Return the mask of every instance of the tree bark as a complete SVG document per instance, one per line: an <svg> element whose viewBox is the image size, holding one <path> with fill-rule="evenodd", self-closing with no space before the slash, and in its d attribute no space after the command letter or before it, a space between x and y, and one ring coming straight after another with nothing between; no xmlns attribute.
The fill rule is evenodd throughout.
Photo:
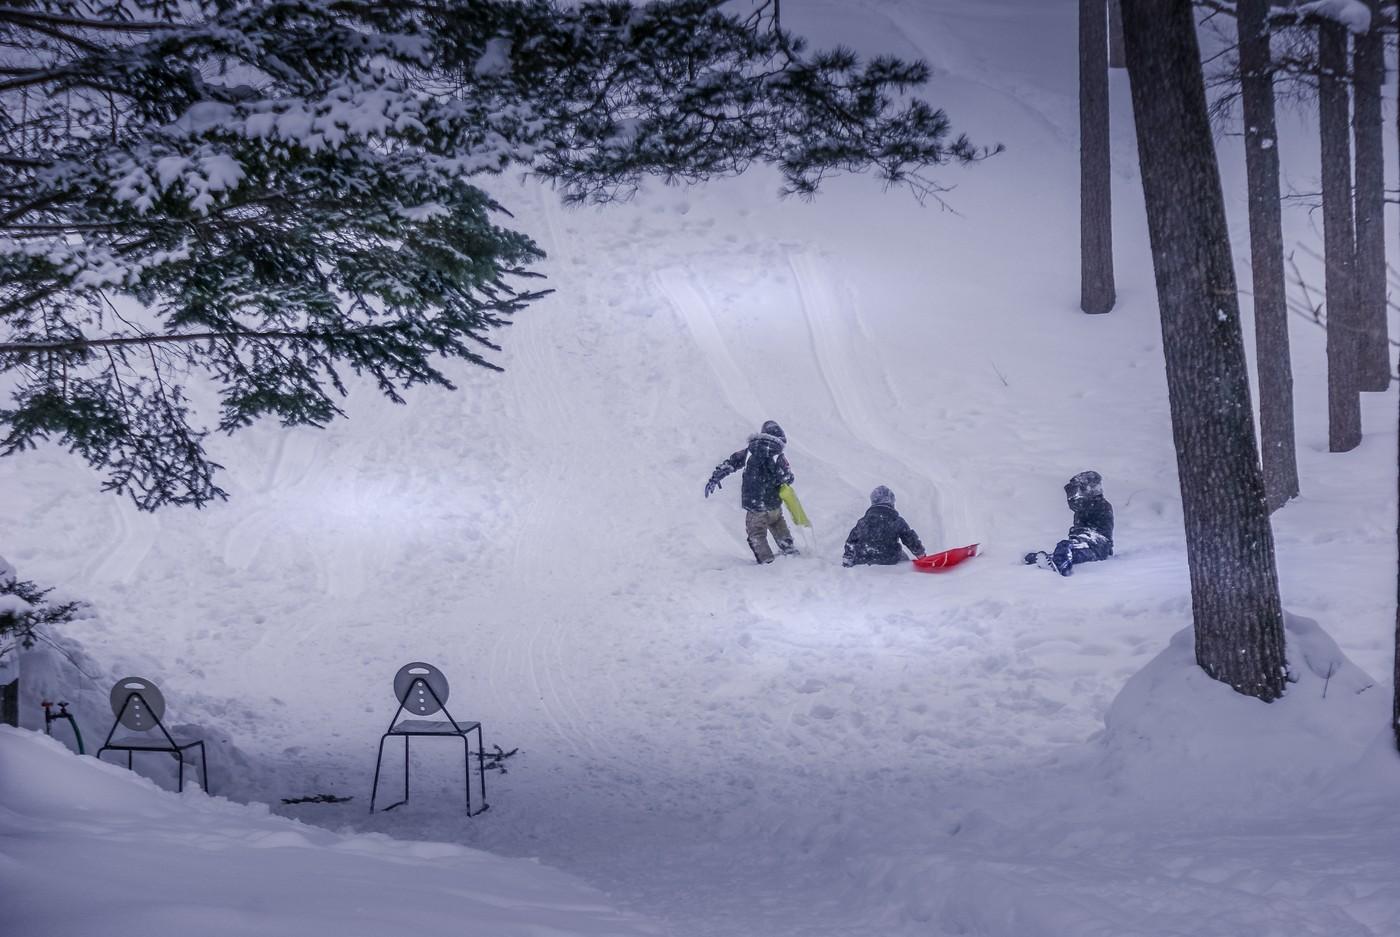
<svg viewBox="0 0 1400 937"><path fill-rule="evenodd" d="M1379 0L1366 0L1372 14L1372 29L1354 38L1353 79L1354 83L1355 205L1356 268L1355 275L1359 337L1359 389L1369 391L1385 391L1389 387L1391 372L1386 300L1387 286L1384 221L1385 191L1383 129L1381 90L1385 74L1385 43L1380 28Z"/></svg>
<svg viewBox="0 0 1400 937"><path fill-rule="evenodd" d="M1123 35L1121 0L1108 0L1108 39L1109 43L1108 60L1109 68L1126 68L1126 60Z"/></svg>
<svg viewBox="0 0 1400 937"><path fill-rule="evenodd" d="M1318 26L1319 104L1327 325L1326 334L1328 378L1329 448L1333 452L1349 451L1359 445L1361 438L1358 361L1359 341L1355 283L1355 250L1352 207L1349 100L1347 81L1348 32L1342 23L1327 21Z"/></svg>
<svg viewBox="0 0 1400 937"><path fill-rule="evenodd" d="M1254 432L1248 375L1227 222L1207 107L1192 0L1123 0L1125 38L1141 169L1160 312L1174 440L1181 488L1198 664L1211 676L1241 692L1269 702L1285 690L1285 647L1273 541Z"/></svg>
<svg viewBox="0 0 1400 937"><path fill-rule="evenodd" d="M1397 751L1400 751L1400 562L1397 566L1397 601L1394 666L1392 727L1394 732ZM1397 550L1400 555L1400 454L1397 458L1397 503L1398 507L1397 526ZM1400 108L1397 108L1396 121L1397 141L1400 141ZM1395 13L1400 17L1400 0L1395 3ZM1400 427L1400 416L1397 416L1397 426ZM1397 97L1400 97L1400 89L1397 89Z"/></svg>
<svg viewBox="0 0 1400 937"><path fill-rule="evenodd" d="M1080 160L1081 182L1081 309L1088 314L1106 313L1113 308L1116 299L1113 268L1110 157L1107 19L1104 0L1080 0L1079 19Z"/></svg>
<svg viewBox="0 0 1400 937"><path fill-rule="evenodd" d="M1272 0L1239 0L1237 20L1243 107L1256 350L1259 391L1260 445L1268 509L1276 510L1299 493L1294 420L1293 393L1281 219L1280 185L1272 59L1267 18Z"/></svg>
<svg viewBox="0 0 1400 937"><path fill-rule="evenodd" d="M15 678L12 682L0 685L0 724L19 727L19 679Z"/></svg>

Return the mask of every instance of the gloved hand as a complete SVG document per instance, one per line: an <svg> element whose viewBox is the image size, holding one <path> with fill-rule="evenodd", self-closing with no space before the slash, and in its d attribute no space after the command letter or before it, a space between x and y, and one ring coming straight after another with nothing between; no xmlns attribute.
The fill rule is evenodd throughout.
<svg viewBox="0 0 1400 937"><path fill-rule="evenodd" d="M707 499L715 490L719 489L722 487L719 480L713 478L708 481L704 489L704 494Z"/></svg>

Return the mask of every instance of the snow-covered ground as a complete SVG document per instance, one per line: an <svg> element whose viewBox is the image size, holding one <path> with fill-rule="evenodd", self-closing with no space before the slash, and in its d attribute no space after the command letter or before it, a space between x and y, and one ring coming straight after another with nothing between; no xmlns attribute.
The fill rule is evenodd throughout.
<svg viewBox="0 0 1400 937"><path fill-rule="evenodd" d="M565 212L550 191L502 180L499 195L550 254L546 269L557 292L503 333L505 375L462 369L459 392L418 391L402 409L359 389L344 420L321 432L258 427L218 446L232 502L203 511L141 515L107 495L75 459L46 451L0 462L5 555L22 573L94 600L101 619L67 632L85 646L92 685L52 655L35 663L31 691L65 693L99 737L111 678L138 673L163 685L173 719L207 733L215 792L265 803L324 791L355 800L275 809L346 834L450 842L544 862L607 892L610 903L680 937L881 934L1089 935L1400 934L1400 760L1385 749L1394 593L1394 397L1367 395L1365 444L1350 455L1326 454L1322 333L1298 321L1294 335L1303 497L1274 516L1285 605L1321 624L1337 646L1296 619L1289 652L1301 682L1270 708L1210 683L1189 662L1189 597L1157 320L1124 74L1114 73L1119 308L1103 318L1078 313L1075 4L1062 0L812 0L783 11L814 42L928 57L937 74L926 95L976 140L1009 147L984 165L944 173L954 214L859 178L834 181L814 203L778 202L766 172L694 189L651 189L630 204ZM465 820L452 748L417 755L413 803L387 814L366 813L375 746L395 706L389 681L400 664L419 658L447 671L456 715L484 722L487 743L520 750L488 777L491 811ZM803 557L756 568L744 544L737 478L708 501L700 491L712 468L766 418L780 421L816 536ZM840 567L840 544L876 484L887 484L930 550L981 541L985 554L944 575ZM1118 516L1118 556L1066 579L1018 564L1023 551L1052 544L1069 520L1060 485L1086 467L1100 471ZM1221 142L1241 267L1246 250L1238 140ZM1281 144L1291 180L1306 188L1315 153L1300 118ZM5 857L64 846L0 839ZM1289 215L1294 240L1317 243L1301 208ZM26 765L58 772L47 748ZM37 916L27 934L63 933ZM0 859L0 883L20 881Z"/></svg>
<svg viewBox="0 0 1400 937"><path fill-rule="evenodd" d="M536 937L541 934L614 935L656 933L637 920L611 911L602 896L559 873L522 860L507 860L443 843L405 843L377 834L335 834L272 815L266 807L241 805L195 792L176 798L127 770L72 758L57 742L0 726L0 843L5 844L5 918L7 933L80 937L197 933L217 936L332 934L365 937L453 928L459 932Z"/></svg>

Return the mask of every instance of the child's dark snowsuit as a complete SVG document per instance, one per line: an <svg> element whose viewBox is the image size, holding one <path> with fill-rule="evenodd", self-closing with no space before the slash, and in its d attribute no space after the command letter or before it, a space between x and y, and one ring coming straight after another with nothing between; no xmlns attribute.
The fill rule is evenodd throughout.
<svg viewBox="0 0 1400 937"><path fill-rule="evenodd" d="M906 557L900 544L907 547L915 557L924 555L924 549L917 535L898 513L894 506L894 495L887 487L879 486L871 494L871 506L850 532L844 547L843 565L848 567L856 565L893 565L903 562Z"/></svg>
<svg viewBox="0 0 1400 937"><path fill-rule="evenodd" d="M741 502L747 513L745 525L747 540L758 563L770 563L775 558L767 540L770 530L780 551L786 554L796 554L791 533L782 514L782 503L778 492L782 485L793 483L794 477L783 451L786 439L781 427L773 420L763 423L761 432L750 437L746 448L734 453L717 466L705 487L705 497L721 487L720 481L735 471L742 469Z"/></svg>
<svg viewBox="0 0 1400 937"><path fill-rule="evenodd" d="M1102 478L1097 472L1087 471L1076 475L1065 486L1067 502L1075 514L1066 539L1060 541L1049 558L1052 566L1065 577L1071 575L1075 564L1108 559L1113 553L1114 516L1112 506L1102 495ZM1035 554L1028 554L1028 562L1034 562Z"/></svg>

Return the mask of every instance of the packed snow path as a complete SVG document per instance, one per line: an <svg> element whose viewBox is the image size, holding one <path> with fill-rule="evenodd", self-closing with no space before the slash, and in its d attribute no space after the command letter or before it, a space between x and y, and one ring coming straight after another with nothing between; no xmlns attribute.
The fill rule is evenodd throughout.
<svg viewBox="0 0 1400 937"><path fill-rule="evenodd" d="M1273 814L1206 831L1170 814L1095 818L1092 804L998 801L988 790L1036 790L1027 778L1098 730L1114 694L1190 617L1160 351L1122 75L1115 75L1121 308L1094 320L1077 314L1074 4L866 2L812 4L785 13L817 43L929 56L937 71L927 95L975 139L1010 147L983 167L946 171L954 215L863 179L835 180L814 204L775 201L776 180L763 172L697 189L652 189L630 204L565 212L550 191L502 182L500 197L550 254L546 269L557 292L503 333L505 375L460 370L458 392L419 391L400 409L362 390L349 401L350 419L320 432L259 427L218 448L234 500L206 511L141 516L105 495L72 459L42 452L0 465L24 496L4 510L22 571L94 598L111 629L79 636L108 667L157 678L184 718L220 729L248 759L215 768L224 790L265 801L323 791L356 796L351 805L293 808L302 819L534 856L582 877L681 936L976 933L1379 934L1400 900L1384 886L1395 828L1315 819L1306 854ZM1320 334L1296 337L1301 439L1308 498L1277 516L1286 604L1326 622L1361 666L1385 674L1393 532L1374 495L1393 466L1393 430L1346 458L1325 456ZM490 813L462 820L452 752L422 751L411 805L370 819L364 811L375 744L392 711L391 674L413 658L437 663L453 680L453 711L485 724L488 743L521 750L488 780ZM784 424L801 495L816 523L815 550L756 569L745 548L736 477L709 501L700 497L708 472L769 417ZM986 554L945 577L839 567L840 544L876 484L889 484L930 550L981 540ZM1051 545L1068 520L1059 486L1085 467L1101 471L1119 516L1119 557L1065 580L1018 565L1021 551ZM981 916L1014 894L1040 898L997 924ZM1368 430L1392 424L1388 399L1368 399ZM1258 854L1280 857L1262 872L1245 867Z"/></svg>

